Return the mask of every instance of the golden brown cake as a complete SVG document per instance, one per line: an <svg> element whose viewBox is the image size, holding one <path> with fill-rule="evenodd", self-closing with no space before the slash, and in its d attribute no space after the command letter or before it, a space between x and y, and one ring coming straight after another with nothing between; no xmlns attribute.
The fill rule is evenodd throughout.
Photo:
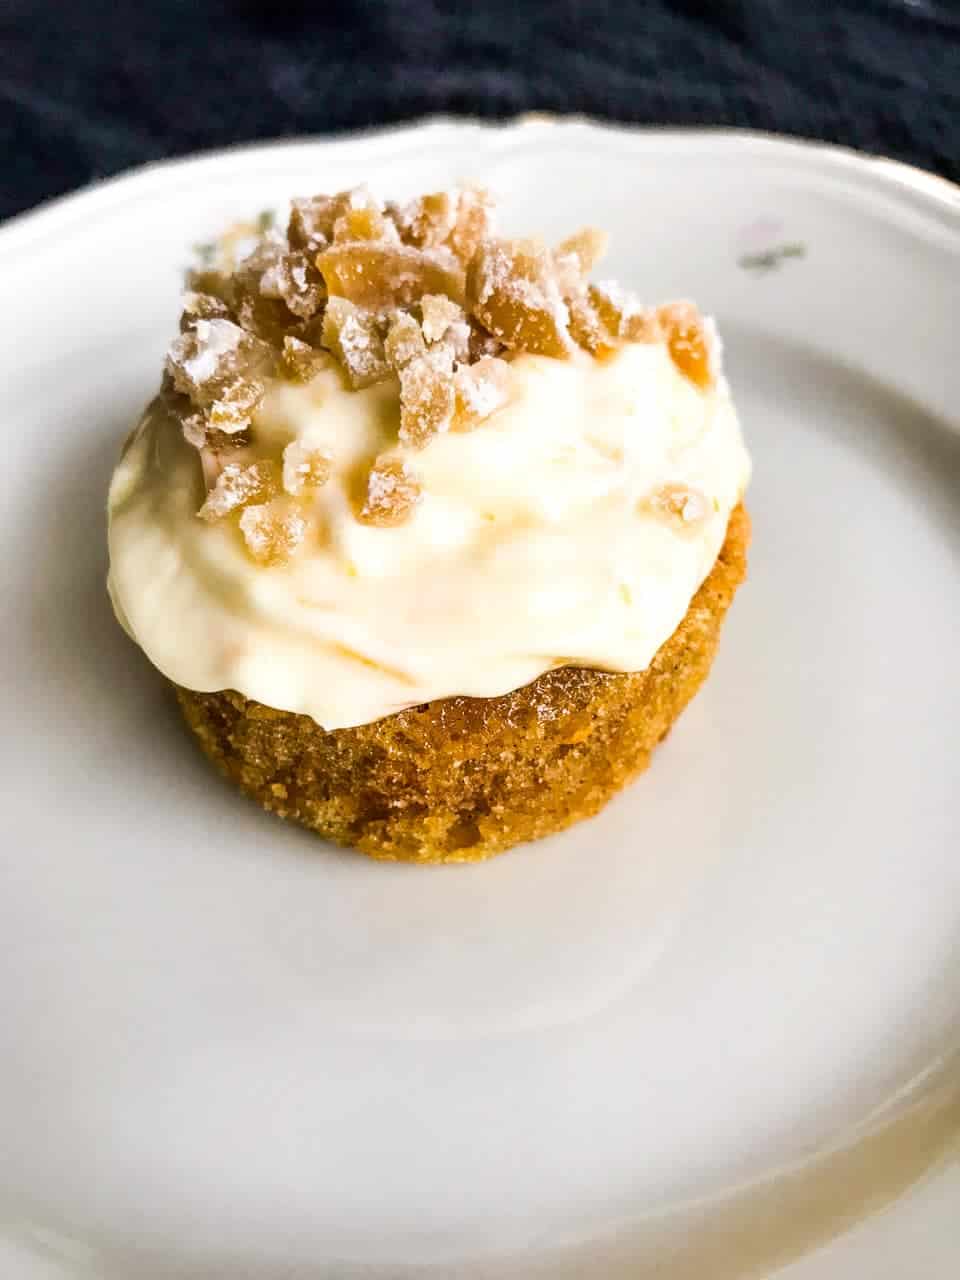
<svg viewBox="0 0 960 1280"><path fill-rule="evenodd" d="M364 190L295 201L285 233L264 225L233 228L193 277L162 387L124 449L110 493L110 590L119 620L176 688L186 720L220 770L267 809L375 857L423 862L477 860L588 817L640 770L708 673L726 610L744 576L750 523L741 502L750 471L712 325L689 302L648 307L614 284L588 280L607 240L584 229L557 247L496 237L487 193L468 187L385 206Z"/></svg>
<svg viewBox="0 0 960 1280"><path fill-rule="evenodd" d="M525 841L548 835L596 813L615 792L648 766L651 753L704 681L713 660L724 616L745 574L750 524L742 505L733 512L721 553L680 624L644 672L616 674L569 666L547 672L519 690L496 698L453 698L427 703L362 726L325 732L309 717L276 710L232 692L202 693L178 689L181 707L204 752L228 778L267 809L376 858L425 862L462 862L483 859Z"/></svg>

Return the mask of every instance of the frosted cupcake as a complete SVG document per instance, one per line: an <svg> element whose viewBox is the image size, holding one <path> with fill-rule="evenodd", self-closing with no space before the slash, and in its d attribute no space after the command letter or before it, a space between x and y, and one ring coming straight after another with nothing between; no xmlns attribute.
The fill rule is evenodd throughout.
<svg viewBox="0 0 960 1280"><path fill-rule="evenodd" d="M708 673L726 610L744 576L749 524L742 502L750 468L711 327L688 302L650 308L611 283L589 283L606 237L583 230L556 248L496 237L487 193L464 188L384 207L364 190L294 201L287 231L234 228L209 266L194 272L160 391L126 445L110 490L110 590L119 621L176 689L186 720L215 765L265 808L375 857L429 862L477 860L590 815L639 771Z"/></svg>

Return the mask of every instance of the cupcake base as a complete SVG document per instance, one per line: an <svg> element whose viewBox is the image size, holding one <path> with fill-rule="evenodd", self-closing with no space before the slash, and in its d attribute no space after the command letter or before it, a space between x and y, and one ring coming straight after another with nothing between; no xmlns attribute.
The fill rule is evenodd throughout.
<svg viewBox="0 0 960 1280"><path fill-rule="evenodd" d="M273 709L232 691L201 693L177 688L183 714L207 755L227 777L267 810L375 858L429 863L476 861L560 830L599 811L609 798L646 767L654 750L709 673L724 616L745 573L751 522L742 505L732 513L723 547L713 569L692 600L683 621L642 673L612 674L576 667L558 667L510 694L489 699L457 697L427 703L359 727L324 731L309 717Z"/></svg>

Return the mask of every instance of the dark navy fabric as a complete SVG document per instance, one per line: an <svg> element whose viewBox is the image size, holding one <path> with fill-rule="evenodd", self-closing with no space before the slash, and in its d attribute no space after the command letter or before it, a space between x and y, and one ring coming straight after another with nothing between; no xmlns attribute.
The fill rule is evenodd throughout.
<svg viewBox="0 0 960 1280"><path fill-rule="evenodd" d="M830 140L897 157L960 180L960 0L460 0L29 0L0 0L0 218L140 162L241 141L346 130L443 111L501 118L523 111L578 112L628 122L747 126Z"/></svg>

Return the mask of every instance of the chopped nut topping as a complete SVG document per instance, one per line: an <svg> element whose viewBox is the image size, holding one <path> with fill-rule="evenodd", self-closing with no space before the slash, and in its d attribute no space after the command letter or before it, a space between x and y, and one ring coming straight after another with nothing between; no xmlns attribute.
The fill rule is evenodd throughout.
<svg viewBox="0 0 960 1280"><path fill-rule="evenodd" d="M240 517L240 528L249 551L258 562L266 566L278 565L286 562L290 556L303 542L307 528L305 519L297 509L278 502L246 506Z"/></svg>
<svg viewBox="0 0 960 1280"><path fill-rule="evenodd" d="M377 459L368 477L366 498L359 514L360 522L387 527L394 526L404 523L421 497L420 485L405 463L397 458L382 457Z"/></svg>
<svg viewBox="0 0 960 1280"><path fill-rule="evenodd" d="M305 491L321 487L329 478L332 460L329 453L319 448L311 449L304 446L301 442L294 440L285 447L283 455L282 481L284 490L290 495L301 496Z"/></svg>
<svg viewBox="0 0 960 1280"><path fill-rule="evenodd" d="M264 502L273 496L278 490L275 465L266 460L247 465L229 462L223 466L215 483L198 513L201 518L211 522L221 519L233 511L252 503Z"/></svg>

